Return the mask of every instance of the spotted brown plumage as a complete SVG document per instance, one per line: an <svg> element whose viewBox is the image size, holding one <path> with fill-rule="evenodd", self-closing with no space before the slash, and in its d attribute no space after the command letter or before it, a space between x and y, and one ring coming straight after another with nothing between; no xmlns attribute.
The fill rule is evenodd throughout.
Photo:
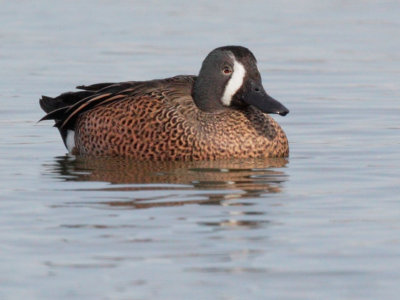
<svg viewBox="0 0 400 300"><path fill-rule="evenodd" d="M178 76L165 79L139 82L107 83L78 87L84 91L65 93L55 98L43 97L39 103L48 114L41 120L54 119L66 145L72 153L83 155L106 156L125 156L140 160L208 160L237 158L282 157L288 156L289 151L287 138L280 126L266 112L285 115L288 111L284 106L267 95L261 86L261 78L255 65L255 58L248 49L236 46L218 48L210 53L204 62L199 76ZM72 141L68 134L74 133ZM219 101L224 96L224 102Z"/></svg>

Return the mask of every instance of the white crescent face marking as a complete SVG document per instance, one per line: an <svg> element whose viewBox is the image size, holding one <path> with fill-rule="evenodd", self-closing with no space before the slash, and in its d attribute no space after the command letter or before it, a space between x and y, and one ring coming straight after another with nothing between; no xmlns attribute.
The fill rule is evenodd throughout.
<svg viewBox="0 0 400 300"><path fill-rule="evenodd" d="M244 66L233 57L234 62L233 71L232 75L227 84L224 91L222 98L222 103L226 106L230 106L232 99L233 96L239 89L242 86L246 72Z"/></svg>
<svg viewBox="0 0 400 300"><path fill-rule="evenodd" d="M75 146L75 141L74 136L75 138L75 132L72 130L68 130L67 132L66 141L66 145L69 152L73 152L72 151Z"/></svg>

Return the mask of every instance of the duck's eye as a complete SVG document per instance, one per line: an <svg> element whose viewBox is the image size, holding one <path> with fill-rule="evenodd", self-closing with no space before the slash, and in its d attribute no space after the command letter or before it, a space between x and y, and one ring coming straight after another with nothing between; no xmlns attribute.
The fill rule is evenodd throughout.
<svg viewBox="0 0 400 300"><path fill-rule="evenodd" d="M229 67L224 67L222 70L223 74L228 75L230 75L232 73L232 69Z"/></svg>

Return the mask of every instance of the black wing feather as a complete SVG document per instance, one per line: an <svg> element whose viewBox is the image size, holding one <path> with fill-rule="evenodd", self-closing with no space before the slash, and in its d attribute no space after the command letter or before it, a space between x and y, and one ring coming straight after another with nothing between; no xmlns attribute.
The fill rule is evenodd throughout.
<svg viewBox="0 0 400 300"><path fill-rule="evenodd" d="M74 129L74 122L81 113L101 104L104 102L112 102L123 98L127 95L124 92L132 91L132 88L140 87L142 82L138 82L130 81L132 82L112 83L102 83L85 86L76 87L84 91L68 92L64 93L54 98L43 96L40 100L40 106L47 114L41 119L38 121L49 120L55 120L55 126L61 130Z"/></svg>

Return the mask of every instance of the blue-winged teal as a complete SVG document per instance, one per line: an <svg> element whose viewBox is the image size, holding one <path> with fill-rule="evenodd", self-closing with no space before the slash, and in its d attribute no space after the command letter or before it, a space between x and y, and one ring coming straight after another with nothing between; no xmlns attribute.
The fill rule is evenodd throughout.
<svg viewBox="0 0 400 300"><path fill-rule="evenodd" d="M267 94L263 88L255 57L248 49L240 46L227 46L215 49L205 58L198 76L178 76L161 80L124 82L120 83L103 83L78 87L81 91L64 93L55 98L43 96L39 103L47 115L40 120L54 119L66 146L72 154L103 156L125 156L141 160L195 160L266 157L287 157L289 152L287 137L280 126L267 113L274 113L285 116L289 110Z"/></svg>

